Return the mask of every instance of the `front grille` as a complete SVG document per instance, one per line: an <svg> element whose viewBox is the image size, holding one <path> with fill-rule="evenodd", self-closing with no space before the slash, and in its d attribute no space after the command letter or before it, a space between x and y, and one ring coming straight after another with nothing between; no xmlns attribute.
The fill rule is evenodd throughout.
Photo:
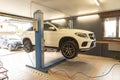
<svg viewBox="0 0 120 80"><path fill-rule="evenodd" d="M94 39L94 34L89 34L90 39L94 40L95 38Z"/></svg>

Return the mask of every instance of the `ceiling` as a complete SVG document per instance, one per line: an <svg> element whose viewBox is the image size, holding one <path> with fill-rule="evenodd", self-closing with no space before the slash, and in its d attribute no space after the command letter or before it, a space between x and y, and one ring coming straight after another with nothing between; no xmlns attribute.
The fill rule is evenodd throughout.
<svg viewBox="0 0 120 80"><path fill-rule="evenodd" d="M116 10L120 10L120 0L99 0L100 6L97 5L94 0L33 0L32 3L35 4L39 5L40 9L43 11L45 20L59 18L74 16L81 15L96 13L110 11Z"/></svg>

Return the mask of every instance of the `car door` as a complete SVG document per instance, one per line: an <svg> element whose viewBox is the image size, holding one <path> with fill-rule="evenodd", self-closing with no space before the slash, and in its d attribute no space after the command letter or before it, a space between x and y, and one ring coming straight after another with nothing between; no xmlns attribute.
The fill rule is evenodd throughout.
<svg viewBox="0 0 120 80"><path fill-rule="evenodd" d="M56 28L49 24L44 24L44 36L45 42L45 46L52 47L57 47L58 43L58 40L57 35L58 37L57 33L57 29L54 29Z"/></svg>

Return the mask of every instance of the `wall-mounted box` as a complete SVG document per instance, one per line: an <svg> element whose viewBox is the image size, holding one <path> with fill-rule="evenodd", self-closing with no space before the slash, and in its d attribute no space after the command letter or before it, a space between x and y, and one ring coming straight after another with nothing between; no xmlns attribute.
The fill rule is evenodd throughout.
<svg viewBox="0 0 120 80"><path fill-rule="evenodd" d="M108 44L108 50L113 51L120 51L120 44Z"/></svg>

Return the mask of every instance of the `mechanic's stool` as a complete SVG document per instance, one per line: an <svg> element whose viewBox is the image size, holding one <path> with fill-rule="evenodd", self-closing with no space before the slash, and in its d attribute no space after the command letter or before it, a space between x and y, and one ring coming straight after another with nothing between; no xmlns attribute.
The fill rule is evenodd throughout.
<svg viewBox="0 0 120 80"><path fill-rule="evenodd" d="M0 60L0 80L8 80L8 78L7 74L8 70L3 67L3 64Z"/></svg>

